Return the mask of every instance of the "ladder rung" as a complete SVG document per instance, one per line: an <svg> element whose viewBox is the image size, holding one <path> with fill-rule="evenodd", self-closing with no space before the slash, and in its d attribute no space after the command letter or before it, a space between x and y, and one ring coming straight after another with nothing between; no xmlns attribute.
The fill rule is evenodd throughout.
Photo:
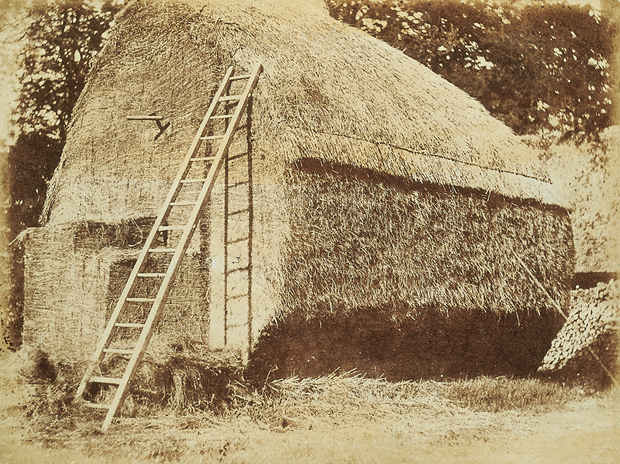
<svg viewBox="0 0 620 464"><path fill-rule="evenodd" d="M228 295L227 300L239 299L241 298L248 297L248 294L238 294L240 295L229 296Z"/></svg>
<svg viewBox="0 0 620 464"><path fill-rule="evenodd" d="M224 138L224 135L214 135L212 136L205 136L200 138L200 140L216 140Z"/></svg>
<svg viewBox="0 0 620 464"><path fill-rule="evenodd" d="M190 160L191 162L200 161L211 161L215 159L215 157L213 156L209 157L201 157L191 158Z"/></svg>
<svg viewBox="0 0 620 464"><path fill-rule="evenodd" d="M239 243L244 241L248 241L250 237L248 236L249 237L245 237L233 240L227 242L228 245Z"/></svg>
<svg viewBox="0 0 620 464"><path fill-rule="evenodd" d="M127 116L127 120L150 120L159 121L163 120L163 116L150 115L146 116L136 115L138 116Z"/></svg>
<svg viewBox="0 0 620 464"><path fill-rule="evenodd" d="M188 201L183 201L179 202L172 202L171 201L170 206L192 206L196 204L196 202Z"/></svg>
<svg viewBox="0 0 620 464"><path fill-rule="evenodd" d="M120 349L112 348L108 348L103 350L105 353L120 354L130 355L133 354L134 351L129 349Z"/></svg>
<svg viewBox="0 0 620 464"><path fill-rule="evenodd" d="M240 181L242 182L238 182L228 185L228 188L232 188L244 185L249 185L250 182L248 181Z"/></svg>
<svg viewBox="0 0 620 464"><path fill-rule="evenodd" d="M251 75L247 74L249 75L244 75L232 76L228 79L231 81L245 79L247 79L251 77Z"/></svg>
<svg viewBox="0 0 620 464"><path fill-rule="evenodd" d="M247 212L251 211L250 210L249 208L245 208L245 209L233 211L234 212L229 212L228 215L229 216L240 214Z"/></svg>
<svg viewBox="0 0 620 464"><path fill-rule="evenodd" d="M221 102L226 101L231 101L240 100L241 95L229 95L231 96L226 96L220 97L219 101Z"/></svg>
<svg viewBox="0 0 620 464"><path fill-rule="evenodd" d="M154 248L147 250L151 253L172 253L176 252L176 249L172 248Z"/></svg>
<svg viewBox="0 0 620 464"><path fill-rule="evenodd" d="M180 181L183 183L197 183L201 182L203 183L207 180L205 179L185 179Z"/></svg>
<svg viewBox="0 0 620 464"><path fill-rule="evenodd" d="M133 298L126 298L126 301L129 302L153 302L156 300L153 298L137 298L139 297Z"/></svg>
<svg viewBox="0 0 620 464"><path fill-rule="evenodd" d="M139 273L138 272L137 277L150 278L162 278L166 276L166 274L164 273Z"/></svg>
<svg viewBox="0 0 620 464"><path fill-rule="evenodd" d="M228 119L233 117L233 114L226 114L224 115L216 115L211 117L210 119Z"/></svg>
<svg viewBox="0 0 620 464"><path fill-rule="evenodd" d="M96 377L91 377L90 382L94 383L117 384L118 386L121 382L122 380L121 378L117 378L98 376L94 376Z"/></svg>
<svg viewBox="0 0 620 464"><path fill-rule="evenodd" d="M160 226L158 230L161 231L183 230L188 226L184 225L168 225L166 226Z"/></svg>
<svg viewBox="0 0 620 464"><path fill-rule="evenodd" d="M115 325L116 327L129 328L141 328L145 326L145 324L137 323L116 323Z"/></svg>
<svg viewBox="0 0 620 464"><path fill-rule="evenodd" d="M247 153L242 153L244 154L237 155L230 157L227 158L228 161L232 161L238 159L247 157Z"/></svg>
<svg viewBox="0 0 620 464"><path fill-rule="evenodd" d="M248 266L241 268L237 268L230 270L229 269L226 273L227 275L235 272L239 272L248 271L250 270L249 266Z"/></svg>
<svg viewBox="0 0 620 464"><path fill-rule="evenodd" d="M83 405L91 408L100 409L109 409L110 407L110 405L101 403L97 403L87 402L86 401L82 403Z"/></svg>

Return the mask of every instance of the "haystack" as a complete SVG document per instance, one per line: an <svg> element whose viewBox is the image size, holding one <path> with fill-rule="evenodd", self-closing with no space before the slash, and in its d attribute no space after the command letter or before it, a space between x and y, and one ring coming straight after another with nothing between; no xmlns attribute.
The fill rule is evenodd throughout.
<svg viewBox="0 0 620 464"><path fill-rule="evenodd" d="M323 3L299 2L153 0L131 2L118 18L75 110L62 160L51 182L41 228L31 231L26 242L25 342L39 345L52 356L78 361L88 356L131 264L131 250L138 248L140 235L132 224L148 224L160 208L176 170L228 65L243 74L259 62L264 66L246 122L229 154L231 158L205 210L191 250L157 331L162 338L198 338L212 349L251 350L253 367L307 373L343 366L409 376L535 369L561 325L556 310L525 269L525 265L551 296L564 306L575 259L569 217L538 161L537 154L519 143L509 129L489 115L480 104L400 51L330 18ZM161 136L153 123L128 121L127 115L160 114L171 124ZM224 224L224 210L245 211ZM224 269L251 269L226 278Z"/></svg>

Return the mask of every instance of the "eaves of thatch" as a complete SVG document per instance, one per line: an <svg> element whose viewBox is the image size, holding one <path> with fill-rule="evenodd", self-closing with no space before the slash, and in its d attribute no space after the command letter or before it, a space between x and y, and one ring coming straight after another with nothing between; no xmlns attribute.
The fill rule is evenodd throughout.
<svg viewBox="0 0 620 464"><path fill-rule="evenodd" d="M218 46L227 51L238 65L248 68L256 61L262 62L265 69L254 109L261 128L256 132L265 151L281 154L288 162L304 158L316 158L375 170L417 181L459 186L491 191L515 198L529 198L550 204L558 203L546 173L540 168L537 153L521 144L508 127L491 117L481 104L416 61L384 43L330 18L324 8L314 7L281 9L259 2L234 6L199 1L204 28L216 37Z"/></svg>

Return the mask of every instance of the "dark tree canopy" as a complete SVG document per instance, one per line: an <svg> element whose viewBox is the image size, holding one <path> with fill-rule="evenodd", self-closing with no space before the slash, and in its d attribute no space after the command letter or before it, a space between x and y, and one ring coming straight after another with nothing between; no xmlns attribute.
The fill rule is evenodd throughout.
<svg viewBox="0 0 620 464"><path fill-rule="evenodd" d="M9 166L11 204L8 212L12 238L25 228L36 225L45 197L47 185L60 158L73 108L84 86L86 78L97 53L101 49L105 31L109 28L115 13L122 7L116 0L107 0L102 6L94 6L85 1L63 0L47 4L37 4L29 12L30 21L26 30L21 58L20 95L15 115L18 131L18 137L8 156Z"/></svg>
<svg viewBox="0 0 620 464"><path fill-rule="evenodd" d="M422 63L480 101L494 116L503 121L518 134L533 134L545 129L583 138L592 136L611 124L611 79L609 67L612 62L615 30L609 20L586 7L556 4L518 8L457 0L433 1L401 1L378 3L368 0L330 0L328 4L332 15L385 41Z"/></svg>

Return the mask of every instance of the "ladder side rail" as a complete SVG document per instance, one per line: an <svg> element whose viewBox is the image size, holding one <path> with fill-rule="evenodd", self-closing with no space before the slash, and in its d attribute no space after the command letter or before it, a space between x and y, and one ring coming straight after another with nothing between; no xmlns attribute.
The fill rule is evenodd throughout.
<svg viewBox="0 0 620 464"><path fill-rule="evenodd" d="M229 146L240 121L240 116L247 106L249 97L257 82L262 67L259 63L253 72L241 96L228 128L225 134L191 214L169 267L148 317L135 348L134 353L130 359L102 427L104 431L108 429L117 410L124 400L129 391L127 387L135 372L144 354L147 345L152 335L152 327L158 322L162 307L171 290L171 284L179 271L182 260L186 252L195 229L198 216L211 192ZM221 94L219 91L212 103L213 110L217 107ZM201 126L193 142L199 142L204 130ZM193 143L188 154L188 162L196 149ZM230 77L231 67L225 78L225 82L230 83ZM206 120L208 121L212 112L210 107ZM224 82L221 89L225 90L228 86L224 87Z"/></svg>
<svg viewBox="0 0 620 464"><path fill-rule="evenodd" d="M108 347L111 342L116 323L126 307L126 301L136 282L138 273L142 271L148 255L157 234L159 226L163 221L164 216L161 210L149 234L120 296L113 312L110 317L94 353L93 358L84 375L76 393L76 400L81 400L84 392L94 369L102 360L105 354L104 350Z"/></svg>
<svg viewBox="0 0 620 464"><path fill-rule="evenodd" d="M181 165L177 175L162 207L148 236L122 292L120 297L96 348L95 352L88 366L76 393L76 400L80 401L95 367L100 363L111 340L115 325L125 306L126 299L135 285L137 274L141 272L152 244L156 237L160 227L168 213L170 208L170 204L178 193L182 180L187 173L191 164L191 159L196 153L201 143L201 139L212 115L217 109L220 97L227 91L230 85L230 77L234 69L230 65L203 120Z"/></svg>
<svg viewBox="0 0 620 464"><path fill-rule="evenodd" d="M137 342L135 346L134 351L126 367L101 429L105 431L109 428L118 408L123 402L129 391L128 386L136 371L144 355L147 346L153 333L153 328L157 323L160 317L161 311L168 296L172 288L172 283L180 269L182 260L189 246L195 227L192 222L188 222L188 225L181 238L179 244L180 248L177 249L172 259L165 277L162 283Z"/></svg>
<svg viewBox="0 0 620 464"><path fill-rule="evenodd" d="M167 297L181 264L183 258L186 252L197 223L197 219L208 197L209 198L233 137L238 127L241 115L247 106L250 94L258 81L258 77L262 69L262 65L258 64L252 72L238 103L229 126L226 131L209 172L187 222L187 226L180 239L178 247L171 260L167 274L163 281L153 304L153 309L142 332L150 332L150 326L157 322L159 308ZM136 347L136 352L140 343L140 339ZM228 71L233 71L231 66ZM227 73L226 80L230 77Z"/></svg>
<svg viewBox="0 0 620 464"><path fill-rule="evenodd" d="M165 301L171 288L171 284L177 275L180 265L189 245L196 226L196 220L206 198L211 192L217 172L212 176L214 166L218 165L217 171L222 164L223 154L227 148L231 134L227 131L227 139L222 140L222 146L216 155L205 182L183 232L164 278L160 286L148 318L141 333L150 333L152 325L157 322L159 309ZM182 180L185 176L190 165L190 160L195 154L199 146L203 135L210 118L217 108L220 98L230 85L230 77L234 68L230 66L219 88L199 129L196 134L185 159L185 164L175 180L176 189L172 188L160 215L163 220L167 213L174 197L173 190L178 190ZM142 334L135 347L136 351L140 351L142 338ZM161 223L153 227L152 234L156 233Z"/></svg>
<svg viewBox="0 0 620 464"><path fill-rule="evenodd" d="M229 126L226 131L212 165L188 220L186 228L183 233L176 251L169 266L169 271L163 281L153 304L153 309L146 322L143 333L151 333L151 326L157 322L159 314L159 309L165 301L171 289L171 284L175 279L197 224L198 217L206 201L210 196L222 165L240 121L241 115L247 106L250 94L255 86L262 68L260 63L253 71L249 80L241 96ZM148 341L141 336L136 346L137 352L142 340L144 347Z"/></svg>
<svg viewBox="0 0 620 464"><path fill-rule="evenodd" d="M137 275L143 268L146 258L156 235L157 228L154 225L137 260L118 300L114 310L109 319L105 329L97 345L92 359L89 364L76 393L76 401L81 401L85 390L88 384L94 370L101 362L105 354L104 350L108 347L111 342L116 322L126 307L126 299L134 287Z"/></svg>

